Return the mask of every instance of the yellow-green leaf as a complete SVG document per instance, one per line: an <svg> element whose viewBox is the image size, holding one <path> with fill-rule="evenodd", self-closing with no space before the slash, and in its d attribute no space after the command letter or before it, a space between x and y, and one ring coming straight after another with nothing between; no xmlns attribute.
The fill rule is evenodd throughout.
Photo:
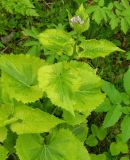
<svg viewBox="0 0 130 160"><path fill-rule="evenodd" d="M41 109L34 109L30 107L24 105L20 105L15 108L14 117L14 118L18 120L11 124L11 129L18 134L35 133L37 133L50 132L48 131L57 125L64 122L65 121L63 121L52 115L50 115L50 114L40 110Z"/></svg>
<svg viewBox="0 0 130 160"><path fill-rule="evenodd" d="M52 102L52 103L74 114L74 110L87 113L88 114L93 110L104 100L105 96L101 93L100 88L101 90L102 83L101 79L97 76L94 70L87 64L74 61L69 62L71 63L66 62L62 62L51 65L46 65L39 69L38 77L39 81L40 88L47 93L48 99L49 97Z"/></svg>
<svg viewBox="0 0 130 160"><path fill-rule="evenodd" d="M89 58L104 57L108 55L113 52L118 51L124 52L124 51L115 45L111 42L107 40L102 40L104 39L100 40L93 39L91 40L85 40L81 42L80 47L83 50L79 52L77 56L77 58Z"/></svg>
<svg viewBox="0 0 130 160"><path fill-rule="evenodd" d="M40 67L44 64L43 61L38 58L32 56L32 57L28 55L24 55L20 54L22 55L4 55L0 57L0 67L2 71L2 79L3 87L11 98L15 98L17 101L21 101L25 103L32 102L38 100L41 96L42 98L42 92L38 86L37 77L37 72Z"/></svg>
<svg viewBox="0 0 130 160"><path fill-rule="evenodd" d="M75 42L70 35L66 32L62 30L58 29L48 29L43 32L39 34L38 38L41 43L43 46L43 48L51 52L49 53L52 54L63 55L63 54L71 56L73 53L73 49Z"/></svg>
<svg viewBox="0 0 130 160"><path fill-rule="evenodd" d="M29 135L23 134L25 135L20 135L17 140L16 147L16 152L20 159L21 160L63 160L90 160L89 154L88 153L86 149L83 145L69 130L62 129L55 132L51 132L53 133L47 138L47 142L45 143L42 137L38 135L34 134L33 135L27 134Z"/></svg>

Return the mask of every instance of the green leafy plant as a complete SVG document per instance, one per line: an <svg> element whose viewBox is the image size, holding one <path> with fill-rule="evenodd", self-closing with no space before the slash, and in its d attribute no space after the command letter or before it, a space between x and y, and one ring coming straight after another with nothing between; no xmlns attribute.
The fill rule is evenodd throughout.
<svg viewBox="0 0 130 160"><path fill-rule="evenodd" d="M86 140L86 144L90 146L96 146L98 143L98 139L102 141L106 136L107 134L107 130L101 127L100 128L98 127L94 124L91 125L91 130L92 134L88 136Z"/></svg>
<svg viewBox="0 0 130 160"><path fill-rule="evenodd" d="M86 119L104 100L106 96L101 90L103 85L103 80L97 75L95 70L87 63L80 61L80 59L85 58L105 57L106 56L113 52L118 51L125 52L112 43L106 40L86 40L82 37L81 33L89 29L89 18L86 14L83 5L81 5L74 16L69 18L73 26L74 30L73 32L67 32L61 29L47 29L38 35L37 36L44 51L44 60L35 55L23 54L0 55L1 82L0 99L0 143L1 141L0 152L1 160L5 160L10 155L18 156L20 160L28 160L33 159L42 160L71 160L90 160L90 157L84 145L88 130L86 126ZM93 137L96 139L103 140L106 134L106 130L93 125L92 128ZM118 121L114 119L110 125ZM54 59L51 61L47 60L49 59Z"/></svg>
<svg viewBox="0 0 130 160"><path fill-rule="evenodd" d="M114 156L120 154L120 152L125 153L123 154L128 153L128 148L127 144L119 142L113 142L112 144L111 142L110 148L111 154Z"/></svg>
<svg viewBox="0 0 130 160"><path fill-rule="evenodd" d="M38 13L37 13L33 4L30 0L24 0L20 1L14 0L9 1L7 0L2 0L0 3L4 9L5 8L9 13L15 14L16 13L29 16L38 16Z"/></svg>
<svg viewBox="0 0 130 160"><path fill-rule="evenodd" d="M107 95L106 99L104 101L96 110L97 113L106 113L102 126L105 130L106 127L108 129L113 126L115 127L116 132L114 137L115 141L116 142L111 142L110 147L110 152L113 157L118 156L122 154L129 154L128 151L128 141L130 137L129 131L130 116L129 118L130 109L129 104L130 106L129 87L129 77L130 79L129 68L128 71L125 73L123 81L124 81L124 88L126 92L119 92L114 85L108 82L105 82L103 86L103 90ZM122 159L128 159L127 156L125 157L120 158ZM91 144L94 140L94 138L92 138L90 145L91 146ZM98 143L98 141L93 145L92 146L96 146ZM96 135L98 135L98 131L95 131ZM96 128L98 127L94 126L94 130L96 130ZM109 132L109 130L107 134L111 134ZM93 128L93 125L90 127Z"/></svg>
<svg viewBox="0 0 130 160"><path fill-rule="evenodd" d="M23 34L25 37L29 37L30 38L26 40L24 44L25 47L29 47L29 49L28 49L26 54L29 54L30 55L39 57L40 55L41 47L37 38L37 36L39 33L36 28L32 27L31 29L25 29L23 30Z"/></svg>
<svg viewBox="0 0 130 160"><path fill-rule="evenodd" d="M88 1L87 8L87 10L93 21L94 20L98 25L104 23L105 23L109 24L112 30L113 30L120 27L123 32L126 34L130 27L130 21L129 16L130 18L130 5L128 0L114 1L95 0L91 2Z"/></svg>

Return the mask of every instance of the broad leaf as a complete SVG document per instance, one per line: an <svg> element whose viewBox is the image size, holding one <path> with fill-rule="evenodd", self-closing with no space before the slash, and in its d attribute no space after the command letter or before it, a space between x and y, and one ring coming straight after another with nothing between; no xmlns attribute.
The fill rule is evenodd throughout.
<svg viewBox="0 0 130 160"><path fill-rule="evenodd" d="M107 128L112 126L118 121L122 114L121 107L121 105L117 104L118 105L113 105L111 109L111 111L110 109L108 113L107 113L103 123L103 127Z"/></svg>
<svg viewBox="0 0 130 160"><path fill-rule="evenodd" d="M87 141L85 141L88 146L93 147L97 145L98 143L98 142L97 138L93 135L89 135L86 140Z"/></svg>
<svg viewBox="0 0 130 160"><path fill-rule="evenodd" d="M0 147L0 160L6 160L7 159L7 155L8 153L7 149L5 149L1 144Z"/></svg>
<svg viewBox="0 0 130 160"><path fill-rule="evenodd" d="M79 52L77 56L77 58L84 58L82 57L89 58L104 57L108 55L113 52L118 51L124 52L123 51L123 50L119 48L111 42L106 40L102 40L104 39L100 40L93 39L91 40L85 40L81 42L80 47L83 51Z"/></svg>
<svg viewBox="0 0 130 160"><path fill-rule="evenodd" d="M107 130L102 127L101 127L98 129L97 136L99 140L103 140L106 136L107 134Z"/></svg>
<svg viewBox="0 0 130 160"><path fill-rule="evenodd" d="M122 96L120 92L116 89L114 85L109 82L105 81L102 88L105 93L107 94L110 100L113 104L118 104L122 102Z"/></svg>
<svg viewBox="0 0 130 160"><path fill-rule="evenodd" d="M58 63L51 65L46 65L41 68L40 69L38 75L39 82L40 88L47 93L47 96L51 99L52 103L63 108L68 111L74 114L74 110L75 110L89 114L93 110L104 100L105 96L100 91L102 83L101 79L97 76L94 70L87 64L74 61L69 62L71 63L64 62Z"/></svg>
<svg viewBox="0 0 130 160"><path fill-rule="evenodd" d="M76 98L74 99L76 103L74 106L74 109L83 113L87 116L100 105L103 101L105 97L105 94L101 93L100 88L101 88L101 84L100 83L96 83L96 81L91 79L92 81L87 84L87 83L80 87L78 91L76 92L74 96Z"/></svg>
<svg viewBox="0 0 130 160"><path fill-rule="evenodd" d="M39 68L43 65L43 62L39 59L38 58L25 55L4 55L0 57L0 67L2 71L2 80L3 86L4 88L11 98L15 98L17 101L21 101L25 103L30 102L31 102L38 100L41 96L42 98L42 91L39 89L37 81L37 72Z"/></svg>
<svg viewBox="0 0 130 160"><path fill-rule="evenodd" d="M105 96L106 95L101 92L102 82L102 80L96 75L96 71L91 68L88 64L76 62L70 63L72 64L74 69L76 70L78 79L79 77L80 85L78 89L74 94L74 98L75 102L74 109L84 113L87 115L88 115L98 106L104 101Z"/></svg>
<svg viewBox="0 0 130 160"><path fill-rule="evenodd" d="M40 88L47 93L47 96L51 99L52 103L61 107L71 112L74 112L73 108L74 102L72 98L73 97L73 93L77 87L80 86L77 83L78 86L75 86L76 74L71 72L70 67L71 66L67 63L58 63L56 64L43 66L39 71L38 76Z"/></svg>
<svg viewBox="0 0 130 160"><path fill-rule="evenodd" d="M34 109L30 107L24 105L18 104L17 103L15 107L7 105L2 105L0 108L0 127L3 127L7 125L10 125L10 128L15 132L18 134L29 133L40 133L47 132L54 127L59 124L65 122L61 120L54 116L49 114L49 113L44 112L39 109Z"/></svg>
<svg viewBox="0 0 130 160"><path fill-rule="evenodd" d="M98 138L100 140L102 140L106 137L107 133L107 129L105 129L102 127L98 128L100 127L98 127L94 124L92 124L91 128L92 134Z"/></svg>
<svg viewBox="0 0 130 160"><path fill-rule="evenodd" d="M38 35L39 40L43 46L43 48L51 52L49 53L52 54L56 54L61 55L65 54L71 56L73 53L73 48L75 43L74 41L69 34L62 30L56 29L48 29Z"/></svg>
<svg viewBox="0 0 130 160"><path fill-rule="evenodd" d="M112 142L114 143L111 143L110 147L110 151L112 156L119 155L120 153L120 152L125 154L128 153L128 147L126 143L119 142L115 143L117 142Z"/></svg>
<svg viewBox="0 0 130 160"><path fill-rule="evenodd" d="M11 124L11 129L18 134L33 133L40 133L47 132L52 128L61 123L63 123L63 121L48 113L44 112L39 109L34 109L30 107L24 105L20 105L15 108L14 117L14 118L18 120Z"/></svg>
<svg viewBox="0 0 130 160"><path fill-rule="evenodd" d="M68 130L61 129L61 130L55 132L51 134L51 135L45 144L45 141L44 143L42 137L38 136L40 135L23 135L19 136L19 137L16 144L16 152L21 160L42 160L80 160L90 160L89 156L86 149L85 148L81 142Z"/></svg>
<svg viewBox="0 0 130 160"><path fill-rule="evenodd" d="M112 156L119 155L120 153L120 145L119 145L114 142L112 143L111 143L110 147L110 151Z"/></svg>

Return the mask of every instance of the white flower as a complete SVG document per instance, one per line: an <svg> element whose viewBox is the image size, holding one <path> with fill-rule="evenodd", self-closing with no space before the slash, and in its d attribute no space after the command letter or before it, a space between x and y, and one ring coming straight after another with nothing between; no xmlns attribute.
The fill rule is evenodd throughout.
<svg viewBox="0 0 130 160"><path fill-rule="evenodd" d="M73 25L77 23L81 25L85 23L84 22L79 16L75 16L71 18L71 22Z"/></svg>

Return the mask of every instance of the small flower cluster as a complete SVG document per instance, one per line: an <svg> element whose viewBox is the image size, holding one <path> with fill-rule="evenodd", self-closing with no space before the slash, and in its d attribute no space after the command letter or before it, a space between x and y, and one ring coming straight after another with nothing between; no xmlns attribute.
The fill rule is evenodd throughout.
<svg viewBox="0 0 130 160"><path fill-rule="evenodd" d="M79 16L75 16L71 18L71 22L73 25L78 23L79 24L81 25L85 23L84 22Z"/></svg>

